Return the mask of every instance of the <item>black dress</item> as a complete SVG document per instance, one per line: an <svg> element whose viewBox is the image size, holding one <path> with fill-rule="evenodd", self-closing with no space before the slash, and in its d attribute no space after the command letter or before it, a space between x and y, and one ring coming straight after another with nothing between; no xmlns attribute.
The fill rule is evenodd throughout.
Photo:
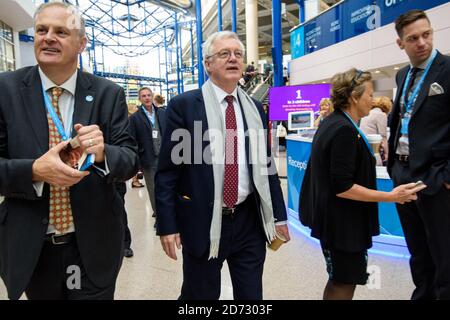
<svg viewBox="0 0 450 320"><path fill-rule="evenodd" d="M350 252L355 252L367 249L372 246L372 236L379 235L378 206L376 202L364 202L340 198L335 195L346 191L356 184L372 189L376 189L376 179L375 160L361 136L353 125L343 112L338 109L322 121L313 140L311 155L306 171L301 190L299 205L299 214L301 223L311 228L311 236L319 239L324 246Z"/></svg>

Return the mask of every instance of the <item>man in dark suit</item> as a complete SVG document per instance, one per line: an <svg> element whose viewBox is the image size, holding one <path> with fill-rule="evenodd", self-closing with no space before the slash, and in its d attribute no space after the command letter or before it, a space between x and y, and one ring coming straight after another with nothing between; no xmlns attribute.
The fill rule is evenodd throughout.
<svg viewBox="0 0 450 320"><path fill-rule="evenodd" d="M165 109L154 107L153 100L153 92L147 87L142 87L139 91L139 98L141 105L135 113L130 118L130 130L131 134L135 139L138 146L138 150L140 166L143 171L149 196L153 211L153 217L156 217L156 213L154 180L157 167L161 144L162 134L165 128Z"/></svg>
<svg viewBox="0 0 450 320"><path fill-rule="evenodd" d="M388 170L395 185L422 180L427 186L418 196L418 201L397 206L406 241L411 255L410 263L413 281L416 287L412 295L412 299L450 299L450 151L450 58L442 55L433 46L433 30L424 11L412 10L398 17L396 21L396 29L399 37L397 41L399 46L409 57L410 65L399 71L396 77L398 89L390 121L391 134L389 142L389 149Z"/></svg>
<svg viewBox="0 0 450 320"><path fill-rule="evenodd" d="M262 299L262 276L266 250L265 243L274 239L276 233L289 241L286 211L278 177L270 159L270 151L267 146L267 128L262 105L252 99L237 87L243 67L244 47L235 33L224 31L210 36L204 45L204 64L210 78L201 89L190 91L172 98L167 108L166 129L164 133L156 179L156 203L158 215L158 231L164 251L173 259L177 259L175 247L183 248L183 282L180 299L218 299L220 295L222 265L226 259L230 271L235 299Z"/></svg>
<svg viewBox="0 0 450 320"><path fill-rule="evenodd" d="M18 299L24 291L29 299L113 299L116 279L122 262L124 231L122 221L122 204L114 186L116 182L128 180L137 170L137 154L132 137L128 135L127 109L123 90L111 82L77 70L78 55L84 50L86 43L83 20L77 9L65 3L45 3L38 8L35 15L35 55L39 65L0 75L0 193L6 198L0 206L0 275L7 287L9 299ZM67 146L69 137L76 137L82 151L95 156L95 162L85 171L80 171L69 166L60 159L61 152Z"/></svg>

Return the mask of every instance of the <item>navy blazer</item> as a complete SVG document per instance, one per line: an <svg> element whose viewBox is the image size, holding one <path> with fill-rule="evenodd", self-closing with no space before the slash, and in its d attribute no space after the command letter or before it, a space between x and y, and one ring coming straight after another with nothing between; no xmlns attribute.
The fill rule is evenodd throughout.
<svg viewBox="0 0 450 320"><path fill-rule="evenodd" d="M158 161L158 157L155 153L152 135L152 129L149 121L142 106L135 113L130 116L130 132L137 143L140 167L145 169L156 166ZM155 117L155 121L157 121L159 126L160 134L164 132L166 124L165 119L165 109L156 107L154 107Z"/></svg>
<svg viewBox="0 0 450 320"><path fill-rule="evenodd" d="M49 185L45 183L42 197L37 197L32 181L32 166L34 161L49 150L48 124L44 102L41 81L37 66L0 74L0 194L5 196L4 202L0 204L0 274L8 290L8 294L11 299L18 299L25 289L33 273L41 252L48 226L49 202ZM128 133L128 117L125 96L122 88L108 80L86 73L78 71L73 119L73 124L80 123L84 125L97 124L103 132L109 175L103 176L93 166L89 170L91 174L70 188L70 194L77 244L88 278L100 288L114 284L122 262L124 231L122 221L123 204L114 186L116 182L125 181L132 177L138 169L136 149L132 138ZM89 95L94 99L86 99Z"/></svg>
<svg viewBox="0 0 450 320"><path fill-rule="evenodd" d="M421 90L414 105L409 127L409 149L410 155L409 166L414 182L421 179L428 187L421 192L431 195L437 193L443 186L444 182L450 183L450 57L438 53L425 79ZM400 100L409 65L398 72L396 79L398 89L389 123L390 129L388 169L389 175L391 173L400 134L400 122L401 117ZM436 82L445 90L443 94L429 96L430 86Z"/></svg>
<svg viewBox="0 0 450 320"><path fill-rule="evenodd" d="M210 245L209 237L214 199L213 169L211 164L205 163L204 158L210 157L209 146L209 141L203 141L202 137L208 129L205 107L201 89L197 89L174 97L168 104L166 118L166 127L161 148L159 162L155 180L155 194L158 217L157 231L159 235L164 235L180 233L182 243L185 249L193 255L199 257L203 256ZM277 173L268 176L275 218L278 222L287 220L286 210ZM174 137L178 133L183 134L182 142L193 151L189 154L182 154L184 161L180 164L173 162L172 153L180 149L180 141L171 141L172 134L178 129L185 129L184 134L178 130ZM246 154L254 196L259 208L259 198L252 180L252 167L248 162L249 148L248 138L246 140ZM263 124L266 130L265 116L261 103L254 101L261 116ZM248 130L243 111L244 119L244 129ZM197 145L201 146L201 151L193 148ZM270 155L269 147L266 152Z"/></svg>

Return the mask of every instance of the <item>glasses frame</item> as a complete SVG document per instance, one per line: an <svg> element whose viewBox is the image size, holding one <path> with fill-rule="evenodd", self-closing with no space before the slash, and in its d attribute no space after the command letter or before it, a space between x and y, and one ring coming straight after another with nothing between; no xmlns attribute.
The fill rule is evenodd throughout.
<svg viewBox="0 0 450 320"><path fill-rule="evenodd" d="M220 51L208 56L207 55L207 59L211 58L212 57L217 56L221 59L229 59L233 53L236 59L243 59L245 55L245 51L243 50L236 50L232 52L232 51L225 49L221 50ZM242 53L242 55L241 57L237 57L236 54L236 52L238 52ZM227 56L221 57L220 54L226 52L227 52Z"/></svg>

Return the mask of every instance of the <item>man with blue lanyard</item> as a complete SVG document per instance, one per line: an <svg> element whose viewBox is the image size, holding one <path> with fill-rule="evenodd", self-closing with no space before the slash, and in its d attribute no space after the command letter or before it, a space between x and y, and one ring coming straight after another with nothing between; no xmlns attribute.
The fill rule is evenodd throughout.
<svg viewBox="0 0 450 320"><path fill-rule="evenodd" d="M140 166L143 171L149 196L153 211L153 217L156 217L155 207L156 209L155 201L154 180L157 167L161 142L161 136L165 128L165 109L154 107L153 100L153 94L150 88L146 87L142 87L138 93L141 104L138 111L133 114L130 118L130 132L135 139L139 150L139 158Z"/></svg>
<svg viewBox="0 0 450 320"><path fill-rule="evenodd" d="M396 204L407 244L411 255L410 263L413 281L416 287L412 295L412 299L450 299L450 126L450 58L439 53L433 46L433 31L426 13L420 10L412 10L396 18L395 26L399 37L397 44L409 56L410 64L398 72L396 79L398 89L390 121L391 134L389 142L390 154L395 156L389 157L388 170L395 185L412 182L423 181L428 187L417 195L418 201L402 204Z"/></svg>
<svg viewBox="0 0 450 320"><path fill-rule="evenodd" d="M123 205L115 188L115 183L128 180L137 170L137 157L135 144L128 132L128 118L124 92L121 87L105 79L78 70L78 57L84 49L87 41L83 19L79 11L71 5L59 2L49 2L37 7L34 19L34 50L38 65L0 74L0 193L5 199L0 205L0 275L7 288L9 299L19 299L24 292L29 300L48 300L113 299L117 277L122 263L124 231L122 221ZM78 142L80 154L88 154L92 165L73 167L62 161L71 138Z"/></svg>

